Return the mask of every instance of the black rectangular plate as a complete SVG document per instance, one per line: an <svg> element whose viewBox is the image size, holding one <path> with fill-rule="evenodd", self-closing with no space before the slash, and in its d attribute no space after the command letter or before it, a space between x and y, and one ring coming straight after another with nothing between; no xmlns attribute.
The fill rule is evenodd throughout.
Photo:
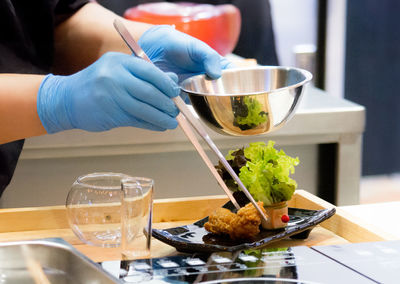
<svg viewBox="0 0 400 284"><path fill-rule="evenodd" d="M162 230L156 229L153 230L153 237L176 248L180 252L197 252L234 251L252 248L258 248L270 243L276 241L289 237L299 239L306 239L313 228L318 224L334 215L336 210L334 208L319 210L312 210L296 208L289 208L289 214L290 220L286 228L277 230L263 230L253 238L245 241L241 240L233 240L226 236L213 234L205 230L204 225L208 220L208 216L192 224ZM234 207L230 201L224 207L234 212Z"/></svg>

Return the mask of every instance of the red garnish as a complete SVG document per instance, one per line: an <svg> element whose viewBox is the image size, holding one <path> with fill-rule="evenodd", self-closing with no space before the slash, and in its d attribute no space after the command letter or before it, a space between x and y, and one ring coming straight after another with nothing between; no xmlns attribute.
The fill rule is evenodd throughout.
<svg viewBox="0 0 400 284"><path fill-rule="evenodd" d="M281 220L284 224L285 223L289 222L290 218L288 215L282 215Z"/></svg>

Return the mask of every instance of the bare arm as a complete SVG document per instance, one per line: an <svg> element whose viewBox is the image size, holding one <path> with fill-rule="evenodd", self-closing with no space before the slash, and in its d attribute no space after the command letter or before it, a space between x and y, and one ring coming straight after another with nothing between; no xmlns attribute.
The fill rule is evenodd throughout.
<svg viewBox="0 0 400 284"><path fill-rule="evenodd" d="M137 41L142 33L148 29L151 25L126 20L101 6L95 3L88 3L67 20L58 26L55 33L55 62L54 73L68 74L76 72L92 63L102 55L108 51L116 51L126 53L131 53L125 45L113 26L114 19L118 18L122 20Z"/></svg>
<svg viewBox="0 0 400 284"><path fill-rule="evenodd" d="M39 117L36 110L36 95L41 82L44 76L36 75L8 74L0 74L0 144L28 137L41 135L46 133L46 132L40 121Z"/></svg>
<svg viewBox="0 0 400 284"><path fill-rule="evenodd" d="M89 65L107 51L118 51L128 53L130 52L114 29L112 24L117 15L95 3L88 3L71 17L56 28L55 37L56 41L55 45L56 53L54 71L63 74L69 74L80 70ZM16 140L45 134L47 132L42 125L37 112L36 98L39 87L44 76L38 75L10 74L0 74L0 144ZM128 21L124 20L126 25L137 40L144 31L150 27L150 25Z"/></svg>

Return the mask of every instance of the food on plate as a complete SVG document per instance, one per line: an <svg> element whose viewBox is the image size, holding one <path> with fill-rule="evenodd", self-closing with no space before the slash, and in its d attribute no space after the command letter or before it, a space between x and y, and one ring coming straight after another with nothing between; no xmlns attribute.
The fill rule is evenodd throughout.
<svg viewBox="0 0 400 284"><path fill-rule="evenodd" d="M287 203L291 198L297 186L296 181L289 177L294 173L296 167L299 163L299 159L288 156L283 150L276 150L274 147L275 141L269 141L268 144L261 142L250 143L248 147L229 151L226 159L250 193L256 201L262 201L269 216L268 221L263 223L263 229L277 229L285 227L289 221ZM221 163L216 166L218 172L230 190L234 192L240 190L237 184Z"/></svg>
<svg viewBox="0 0 400 284"><path fill-rule="evenodd" d="M215 234L224 234L229 235L231 239L248 239L253 237L257 235L260 231L261 217L256 208L249 202L247 205L239 209L236 214L224 208L219 208L210 214L208 222L204 223L204 228L208 231ZM263 202L258 202L259 207L262 209L265 215L266 213L263 206Z"/></svg>
<svg viewBox="0 0 400 284"><path fill-rule="evenodd" d="M236 214L225 208L219 208L216 210L211 214L210 213L209 220L204 225L205 229L210 232L216 234L225 234L229 235L231 231L231 225L232 221L236 218Z"/></svg>
<svg viewBox="0 0 400 284"><path fill-rule="evenodd" d="M261 142L250 143L248 147L229 151L226 158L245 186L256 201L262 201L265 207L290 200L297 186L296 181L289 177L295 170L295 166L299 165L299 159L290 157L282 150L279 151L274 148L275 141L269 141L268 144ZM240 190L236 183L225 169L223 165L220 163L215 167L227 185L233 191Z"/></svg>
<svg viewBox="0 0 400 284"><path fill-rule="evenodd" d="M247 205L239 209L237 213L237 217L232 221L231 226L232 229L230 235L231 239L247 239L258 234L260 231L261 217L256 208L249 202ZM263 206L263 202L257 202L258 205L265 215L267 215L265 210Z"/></svg>

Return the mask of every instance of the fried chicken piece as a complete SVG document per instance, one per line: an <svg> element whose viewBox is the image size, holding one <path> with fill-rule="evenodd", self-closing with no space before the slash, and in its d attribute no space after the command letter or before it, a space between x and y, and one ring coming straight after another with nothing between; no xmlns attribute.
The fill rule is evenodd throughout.
<svg viewBox="0 0 400 284"><path fill-rule="evenodd" d="M205 229L210 232L217 234L225 234L229 235L233 239L248 239L255 236L260 232L259 227L261 223L261 217L258 212L256 208L249 202L245 207L240 208L237 214L233 213L227 209L223 208L219 208L209 216L209 221L204 224ZM261 209L266 214L263 206L263 202L258 202L258 204Z"/></svg>
<svg viewBox="0 0 400 284"><path fill-rule="evenodd" d="M229 235L231 231L231 227L230 225L235 218L236 218L236 214L225 208L219 208L213 212L209 217L209 221L208 222L204 224L205 229L210 232L212 233L219 234L227 234Z"/></svg>
<svg viewBox="0 0 400 284"><path fill-rule="evenodd" d="M251 204L253 203L249 203L244 207L240 208L237 213L236 218L232 221L231 226L231 230L230 237L233 239L248 239L255 236L260 232L259 227L261 223L261 217L256 208ZM259 201L257 203L260 208L266 216L266 212L263 206L263 202Z"/></svg>

